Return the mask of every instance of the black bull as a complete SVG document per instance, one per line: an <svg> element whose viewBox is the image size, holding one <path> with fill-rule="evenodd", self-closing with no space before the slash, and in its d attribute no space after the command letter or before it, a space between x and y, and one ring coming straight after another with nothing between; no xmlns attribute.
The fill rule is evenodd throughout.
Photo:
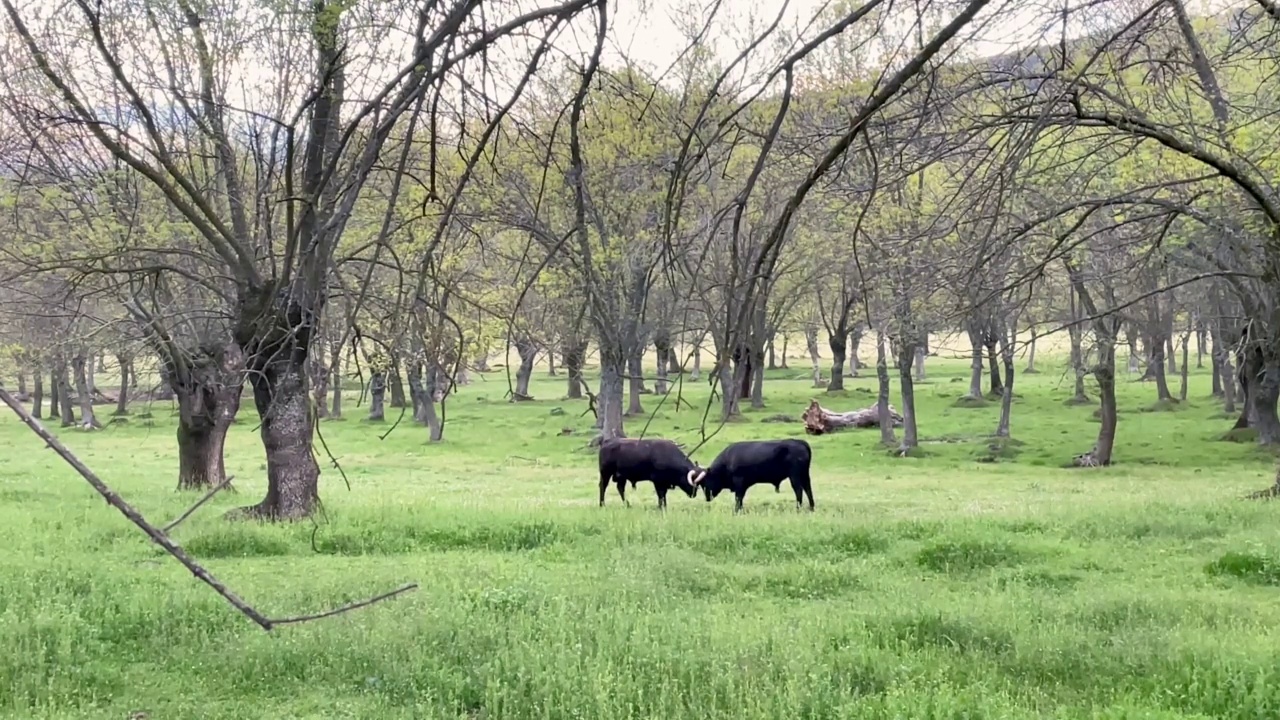
<svg viewBox="0 0 1280 720"><path fill-rule="evenodd" d="M659 508L666 508L666 494L673 487L682 490L691 498L695 496L696 490L692 482L693 476L701 470L674 442L661 439L631 439L620 438L604 440L601 444L599 454L600 486L599 505L603 506L608 485L611 479L616 482L618 493L624 504L630 505L625 496L625 484L630 480L633 489L638 481L652 481L657 493Z"/></svg>
<svg viewBox="0 0 1280 720"><path fill-rule="evenodd" d="M812 454L809 444L800 438L769 441L747 441L730 444L719 454L708 468L693 478L693 484L702 489L708 503L723 490L731 490L735 497L735 513L741 510L746 492L751 486L762 483L772 484L779 492L781 481L789 479L796 498L797 510L801 507L806 495L810 511L815 507L811 488L810 469Z"/></svg>

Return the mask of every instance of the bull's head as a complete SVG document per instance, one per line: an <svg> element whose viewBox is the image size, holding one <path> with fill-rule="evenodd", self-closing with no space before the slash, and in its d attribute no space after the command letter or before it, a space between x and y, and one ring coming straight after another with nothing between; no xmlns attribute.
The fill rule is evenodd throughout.
<svg viewBox="0 0 1280 720"><path fill-rule="evenodd" d="M695 488L701 488L707 502L711 501L714 495L710 483L706 482L707 478L707 470L703 469L698 469L691 471L689 475L691 484Z"/></svg>

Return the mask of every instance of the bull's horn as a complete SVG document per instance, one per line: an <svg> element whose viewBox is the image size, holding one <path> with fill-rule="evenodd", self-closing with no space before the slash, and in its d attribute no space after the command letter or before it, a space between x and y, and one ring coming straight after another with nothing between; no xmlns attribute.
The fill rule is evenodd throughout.
<svg viewBox="0 0 1280 720"><path fill-rule="evenodd" d="M691 484L695 484L694 475L696 470L692 469L687 473L686 480Z"/></svg>
<svg viewBox="0 0 1280 720"><path fill-rule="evenodd" d="M703 480L706 474L706 470L704 470L699 473L697 477L692 480L692 484L697 485Z"/></svg>

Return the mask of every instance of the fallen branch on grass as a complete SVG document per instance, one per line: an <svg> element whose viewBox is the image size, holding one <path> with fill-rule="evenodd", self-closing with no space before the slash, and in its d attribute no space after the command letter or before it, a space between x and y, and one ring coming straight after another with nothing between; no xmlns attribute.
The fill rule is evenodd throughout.
<svg viewBox="0 0 1280 720"><path fill-rule="evenodd" d="M37 420L13 396L0 386L0 399L38 436L57 454L82 476L110 505L118 510L199 579L208 585L236 609L268 632L278 625L296 623L329 617L367 606L398 595L418 587L416 583L408 584L387 593L318 614L271 620L240 598L207 570L191 558L179 544L170 539L166 532L155 527L105 483ZM172 527L189 515L228 482L229 478L167 527Z"/></svg>
<svg viewBox="0 0 1280 720"><path fill-rule="evenodd" d="M168 534L178 525L186 519L221 490L229 486L235 476L227 476L223 481L217 484L204 496L174 520L164 526L161 530L163 533Z"/></svg>
<svg viewBox="0 0 1280 720"><path fill-rule="evenodd" d="M836 412L822 408L815 398L802 416L806 433L817 435L849 428L870 428L879 426L879 413L876 404L862 409L846 412ZM889 410L894 426L901 426L903 420L902 416L894 411L891 404Z"/></svg>

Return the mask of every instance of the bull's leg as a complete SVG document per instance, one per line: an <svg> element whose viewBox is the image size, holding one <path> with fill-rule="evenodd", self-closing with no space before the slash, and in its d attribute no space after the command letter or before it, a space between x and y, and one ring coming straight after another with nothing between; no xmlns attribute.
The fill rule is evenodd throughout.
<svg viewBox="0 0 1280 720"><path fill-rule="evenodd" d="M605 503L605 496L607 488L611 479L612 474L608 471L602 470L599 485L599 506L603 507Z"/></svg>
<svg viewBox="0 0 1280 720"><path fill-rule="evenodd" d="M667 505L667 495L669 488L665 485L661 484L657 484L655 488L657 492L658 502L658 506L660 510L665 510Z"/></svg>
<svg viewBox="0 0 1280 720"><path fill-rule="evenodd" d="M743 508L743 501L745 497L746 489L744 488L740 490L735 489L734 493L735 497L735 503L734 514L737 514L741 512Z"/></svg>
<svg viewBox="0 0 1280 720"><path fill-rule="evenodd" d="M619 496L626 507L630 506L629 502L626 498L626 480L620 478L616 480L616 485Z"/></svg>
<svg viewBox="0 0 1280 720"><path fill-rule="evenodd" d="M814 501L811 486L811 480L807 472L792 479L792 485L795 492L797 504L797 510L801 509L802 501L802 495L807 495L808 503L810 512L814 510Z"/></svg>

